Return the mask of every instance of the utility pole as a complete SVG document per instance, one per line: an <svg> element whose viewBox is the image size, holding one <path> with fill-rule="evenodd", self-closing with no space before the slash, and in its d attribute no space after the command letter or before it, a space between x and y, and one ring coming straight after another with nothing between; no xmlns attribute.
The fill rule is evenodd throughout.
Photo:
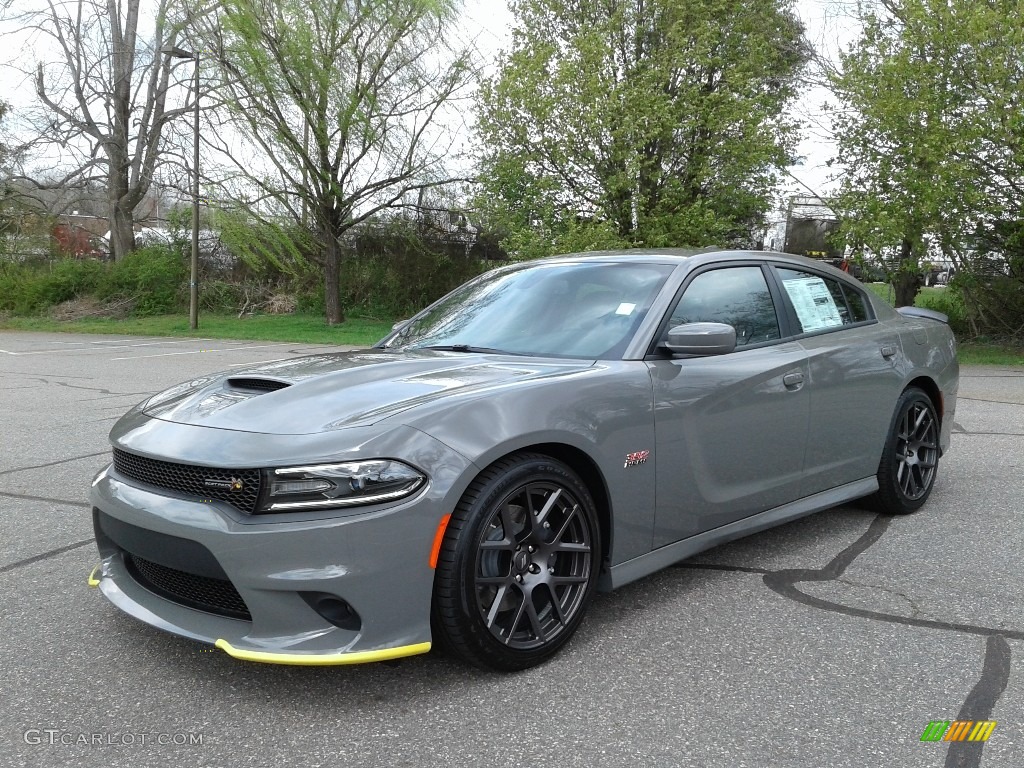
<svg viewBox="0 0 1024 768"><path fill-rule="evenodd" d="M200 63L199 54L174 46L167 45L161 48L161 52L174 58L194 60L194 123L193 127L192 232L189 295L190 299L189 314L189 326L191 330L198 330L198 273L199 251L199 205L200 201L199 176L200 96L199 83Z"/></svg>

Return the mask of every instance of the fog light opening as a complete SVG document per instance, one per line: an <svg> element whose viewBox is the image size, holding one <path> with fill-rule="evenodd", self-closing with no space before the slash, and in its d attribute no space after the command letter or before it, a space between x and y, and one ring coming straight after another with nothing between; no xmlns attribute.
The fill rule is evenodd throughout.
<svg viewBox="0 0 1024 768"><path fill-rule="evenodd" d="M352 631L361 631L361 619L357 612L344 600L335 595L317 592L299 592L300 595L306 603L324 619L337 627Z"/></svg>

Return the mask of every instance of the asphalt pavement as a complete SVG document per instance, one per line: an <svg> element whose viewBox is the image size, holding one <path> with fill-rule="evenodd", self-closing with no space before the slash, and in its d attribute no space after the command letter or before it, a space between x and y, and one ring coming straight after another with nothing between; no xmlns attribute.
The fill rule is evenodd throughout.
<svg viewBox="0 0 1024 768"><path fill-rule="evenodd" d="M850 505L837 508L713 550L596 600L577 636L553 661L515 676L486 673L433 654L390 663L349 667L303 668L246 663L143 625L117 611L85 583L96 558L87 493L92 476L108 462L107 432L119 415L152 392L205 373L333 349L321 345L0 332L0 766L682 766L735 768L853 766L1013 767L1024 765L1024 631L1024 368L964 367L952 444L929 503L915 516L888 519ZM986 743L921 742L924 727L933 720L997 721Z"/></svg>

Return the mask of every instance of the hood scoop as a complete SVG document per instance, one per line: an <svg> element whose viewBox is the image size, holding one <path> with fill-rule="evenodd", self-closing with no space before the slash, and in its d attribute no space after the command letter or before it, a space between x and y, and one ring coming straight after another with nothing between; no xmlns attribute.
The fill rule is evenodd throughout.
<svg viewBox="0 0 1024 768"><path fill-rule="evenodd" d="M266 378L246 377L234 377L227 379L226 383L230 388L249 391L264 392L276 391L291 386L289 382Z"/></svg>

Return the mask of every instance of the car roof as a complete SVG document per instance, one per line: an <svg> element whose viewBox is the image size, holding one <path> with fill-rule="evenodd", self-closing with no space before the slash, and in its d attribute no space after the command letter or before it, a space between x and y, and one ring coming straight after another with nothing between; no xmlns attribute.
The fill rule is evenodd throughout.
<svg viewBox="0 0 1024 768"><path fill-rule="evenodd" d="M798 267L803 266L826 272L854 283L857 282L851 276L824 261L784 252L730 249L711 246L699 249L677 248L643 248L597 251L558 255L538 260L531 263L577 263L583 261L600 261L620 263L634 263L661 264L677 266L685 263L694 266L709 262L755 260L770 260L778 262L787 262Z"/></svg>
<svg viewBox="0 0 1024 768"><path fill-rule="evenodd" d="M603 261L624 263L637 262L676 265L696 255L721 250L716 248L695 249L673 248L637 248L635 249L605 250L556 255L537 261L546 263L592 261Z"/></svg>

